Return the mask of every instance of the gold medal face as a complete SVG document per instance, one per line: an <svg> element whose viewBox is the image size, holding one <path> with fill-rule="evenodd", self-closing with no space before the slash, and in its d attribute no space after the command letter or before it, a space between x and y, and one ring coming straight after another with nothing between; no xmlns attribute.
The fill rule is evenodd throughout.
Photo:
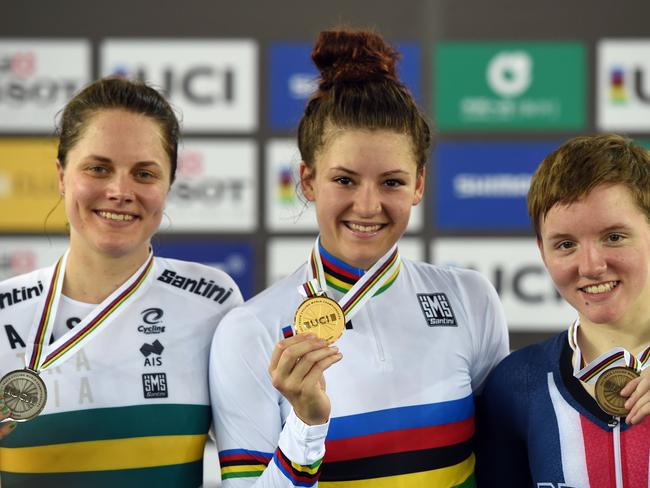
<svg viewBox="0 0 650 488"><path fill-rule="evenodd" d="M11 371L0 380L0 389L2 392L2 398L5 404L10 410L10 414L9 418L16 421L25 421L30 420L38 415L43 409L46 403L47 397L46 387L42 379L34 372L27 369Z"/></svg>
<svg viewBox="0 0 650 488"><path fill-rule="evenodd" d="M613 416L626 416L629 412L624 408L624 404L627 398L621 396L620 392L628 382L640 376L639 374L630 368L622 367L614 367L601 374L596 383L595 388L595 394L596 400L600 407L607 413Z"/></svg>
<svg viewBox="0 0 650 488"><path fill-rule="evenodd" d="M294 326L297 333L312 333L324 340L329 344L334 343L342 334L345 328L345 318L342 309L336 301L324 296L319 296L306 299L298 308L295 314L294 321Z"/></svg>

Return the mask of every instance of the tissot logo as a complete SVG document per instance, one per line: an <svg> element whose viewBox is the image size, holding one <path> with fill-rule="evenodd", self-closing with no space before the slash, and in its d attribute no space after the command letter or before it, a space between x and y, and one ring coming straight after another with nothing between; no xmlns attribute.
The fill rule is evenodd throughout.
<svg viewBox="0 0 650 488"><path fill-rule="evenodd" d="M60 97L71 98L78 86L77 80L60 78L59 79L44 77L32 78L37 68L37 55L33 52L16 52L0 58L0 102L15 105L19 105L30 102L40 105L56 102Z"/></svg>
<svg viewBox="0 0 650 488"><path fill-rule="evenodd" d="M145 357L144 366L162 366L162 359L160 356L164 350L164 346L157 340L156 340L151 344L146 343L141 346L140 351Z"/></svg>
<svg viewBox="0 0 650 488"><path fill-rule="evenodd" d="M433 293L429 294L416 294L426 321L430 327L441 326L458 326L450 303L444 293Z"/></svg>
<svg viewBox="0 0 650 488"><path fill-rule="evenodd" d="M142 375L144 398L148 399L153 398L168 398L168 387L166 375L165 373L147 373Z"/></svg>

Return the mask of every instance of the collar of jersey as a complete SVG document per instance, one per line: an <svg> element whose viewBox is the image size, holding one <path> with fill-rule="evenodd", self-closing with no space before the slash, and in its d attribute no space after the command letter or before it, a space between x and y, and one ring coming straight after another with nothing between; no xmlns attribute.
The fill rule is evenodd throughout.
<svg viewBox="0 0 650 488"><path fill-rule="evenodd" d="M319 249L327 286L346 294L352 287L366 272L364 269L353 267L342 261L326 251L323 246L319 242ZM381 294L395 282L401 268L400 265L389 279L386 284L377 291L374 296Z"/></svg>

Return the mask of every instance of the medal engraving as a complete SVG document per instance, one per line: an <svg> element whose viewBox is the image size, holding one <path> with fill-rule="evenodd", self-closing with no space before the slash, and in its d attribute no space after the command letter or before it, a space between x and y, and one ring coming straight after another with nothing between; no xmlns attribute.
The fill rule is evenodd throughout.
<svg viewBox="0 0 650 488"><path fill-rule="evenodd" d="M324 340L329 344L334 343L342 334L345 328L345 318L342 309L336 301L324 296L310 297L300 305L295 313L294 322L296 333L312 333Z"/></svg>
<svg viewBox="0 0 650 488"><path fill-rule="evenodd" d="M607 413L613 416L624 416L630 412L624 408L624 404L627 398L621 396L620 392L628 382L640 376L634 370L624 367L614 367L601 374L596 383L595 388L595 394L596 400L600 407Z"/></svg>
<svg viewBox="0 0 650 488"><path fill-rule="evenodd" d="M47 397L46 387L42 379L35 373L27 369L23 369L10 372L0 379L0 389L4 403L10 410L9 418L16 421L27 421L37 416L43 409L46 403Z"/></svg>

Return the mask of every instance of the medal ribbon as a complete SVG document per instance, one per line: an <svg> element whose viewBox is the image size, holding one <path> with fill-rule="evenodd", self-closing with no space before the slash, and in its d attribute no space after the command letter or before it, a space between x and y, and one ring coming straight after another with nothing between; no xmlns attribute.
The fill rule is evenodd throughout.
<svg viewBox="0 0 650 488"><path fill-rule="evenodd" d="M596 382L602 373L613 367L622 366L632 369L639 373L650 365L650 346L644 349L638 357L638 358L622 347L616 347L606 352L588 364L585 362L577 342L577 331L580 324L577 319L569 329L568 337L570 346L575 351L574 370L574 376L583 382L590 384Z"/></svg>
<svg viewBox="0 0 650 488"><path fill-rule="evenodd" d="M41 371L61 362L73 354L94 337L119 315L119 308L123 307L131 301L153 267L153 255L151 251L145 263L121 286L102 302L95 307L84 320L49 346L45 344L51 335L61 294L69 250L55 264L50 284L38 325L33 331L28 342L25 355L27 367L34 371Z"/></svg>
<svg viewBox="0 0 650 488"><path fill-rule="evenodd" d="M375 263L352 287L338 302L345 315L345 320L349 321L365 304L399 269L401 264L401 260L396 243L392 248ZM320 242L320 237L318 237L311 252L308 270L309 280L298 288L299 292L306 298L327 292L327 284L319 250Z"/></svg>

